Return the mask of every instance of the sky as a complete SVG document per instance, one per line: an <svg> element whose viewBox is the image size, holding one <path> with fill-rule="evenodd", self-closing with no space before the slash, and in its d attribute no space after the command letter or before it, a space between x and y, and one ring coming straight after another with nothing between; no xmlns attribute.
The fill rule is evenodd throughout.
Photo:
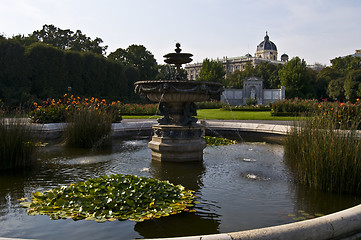
<svg viewBox="0 0 361 240"><path fill-rule="evenodd" d="M336 57L349 55L354 53L356 49L361 49L361 0L181 0L177 1L171 0L63 0L0 0L0 33L8 37L19 34L29 35L36 30L40 30L44 24L52 24L61 29L80 30L90 38L100 37L103 41L103 45L108 45L107 55L119 48L125 49L132 44L144 45L155 57L159 64L164 64L163 55L174 51L176 42L180 42L183 52L194 54L193 63L202 61L206 58L214 59L218 58L243 56L248 53L254 55L258 44L262 41L267 31L271 41L275 43L278 49L278 59L284 52L291 58L298 56L309 64L320 63L330 66L330 60Z"/></svg>

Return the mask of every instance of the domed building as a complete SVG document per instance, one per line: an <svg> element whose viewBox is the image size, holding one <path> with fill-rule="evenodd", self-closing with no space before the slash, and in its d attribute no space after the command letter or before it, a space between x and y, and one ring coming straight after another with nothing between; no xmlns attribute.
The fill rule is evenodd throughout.
<svg viewBox="0 0 361 240"><path fill-rule="evenodd" d="M257 50L255 54L256 57L271 60L277 60L277 54L278 54L276 45L271 41L270 42L268 34L266 31L266 36L264 37L264 41L263 41L257 46Z"/></svg>
<svg viewBox="0 0 361 240"><path fill-rule="evenodd" d="M237 70L243 71L246 65L249 63L255 66L259 65L262 62L269 62L276 65L279 64L285 64L288 60L288 55L284 53L281 57L281 61L277 60L278 54L276 43L271 42L267 31L265 37L264 35L264 40L257 45L256 53L252 57L252 55L248 53L244 56L234 57L228 58L230 57L216 58L218 62L222 63L225 69L226 73L225 77ZM185 67L189 80L194 80L199 77L199 73L203 63L194 63L192 64L187 64Z"/></svg>

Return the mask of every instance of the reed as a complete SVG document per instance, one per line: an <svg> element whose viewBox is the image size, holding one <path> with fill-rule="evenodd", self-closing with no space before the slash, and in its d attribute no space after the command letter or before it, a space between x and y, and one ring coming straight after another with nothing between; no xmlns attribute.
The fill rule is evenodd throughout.
<svg viewBox="0 0 361 240"><path fill-rule="evenodd" d="M357 137L357 121L347 130L340 130L340 125L331 118L324 114L317 114L313 117L301 122L297 122L287 136L285 143L285 151L286 161L299 182L310 187L317 188L325 191L329 191L338 193L361 194L361 142Z"/></svg>
<svg viewBox="0 0 361 240"><path fill-rule="evenodd" d="M29 125L15 118L11 119L4 119L0 118L0 170L5 170L19 168L24 168L30 166L34 163L35 158L34 154L36 150L35 141L33 136Z"/></svg>
<svg viewBox="0 0 361 240"><path fill-rule="evenodd" d="M72 147L87 148L95 148L102 147L106 145L110 142L110 136L113 114L105 111L94 110L87 108L81 108L72 114L67 121L68 122L67 126L65 130L65 142L66 146Z"/></svg>

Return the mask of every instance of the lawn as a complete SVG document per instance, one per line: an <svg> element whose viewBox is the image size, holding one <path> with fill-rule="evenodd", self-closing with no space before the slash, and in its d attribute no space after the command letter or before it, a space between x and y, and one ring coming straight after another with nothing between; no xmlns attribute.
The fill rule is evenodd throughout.
<svg viewBox="0 0 361 240"><path fill-rule="evenodd" d="M289 121L296 120L296 118L294 117L275 117L271 116L271 112L269 111L226 111L219 109L198 109L197 112L197 118L200 119L205 119L234 120L280 120ZM123 116L124 119L156 119L162 117L160 116L136 116L132 115L130 116Z"/></svg>

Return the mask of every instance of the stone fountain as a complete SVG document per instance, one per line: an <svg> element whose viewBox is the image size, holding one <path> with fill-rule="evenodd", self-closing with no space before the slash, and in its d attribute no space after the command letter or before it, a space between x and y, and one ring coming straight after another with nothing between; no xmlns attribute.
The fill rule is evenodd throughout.
<svg viewBox="0 0 361 240"><path fill-rule="evenodd" d="M193 116L197 115L195 102L207 101L211 96L215 98L220 96L224 89L222 84L214 82L192 81L185 79L181 79L180 74L181 65L192 61L192 54L188 53L181 53L180 44L176 43L175 53L169 53L165 55L165 63L176 65L176 73L175 80L161 80L139 81L135 83L135 92L146 97L150 100L159 103L159 113L165 117L158 120L158 124L153 127L153 133L152 140L148 143L148 147L152 150L152 160L168 162L178 162L201 161L203 158L203 150L206 145L203 139L203 130L202 125L196 123L198 119Z"/></svg>

